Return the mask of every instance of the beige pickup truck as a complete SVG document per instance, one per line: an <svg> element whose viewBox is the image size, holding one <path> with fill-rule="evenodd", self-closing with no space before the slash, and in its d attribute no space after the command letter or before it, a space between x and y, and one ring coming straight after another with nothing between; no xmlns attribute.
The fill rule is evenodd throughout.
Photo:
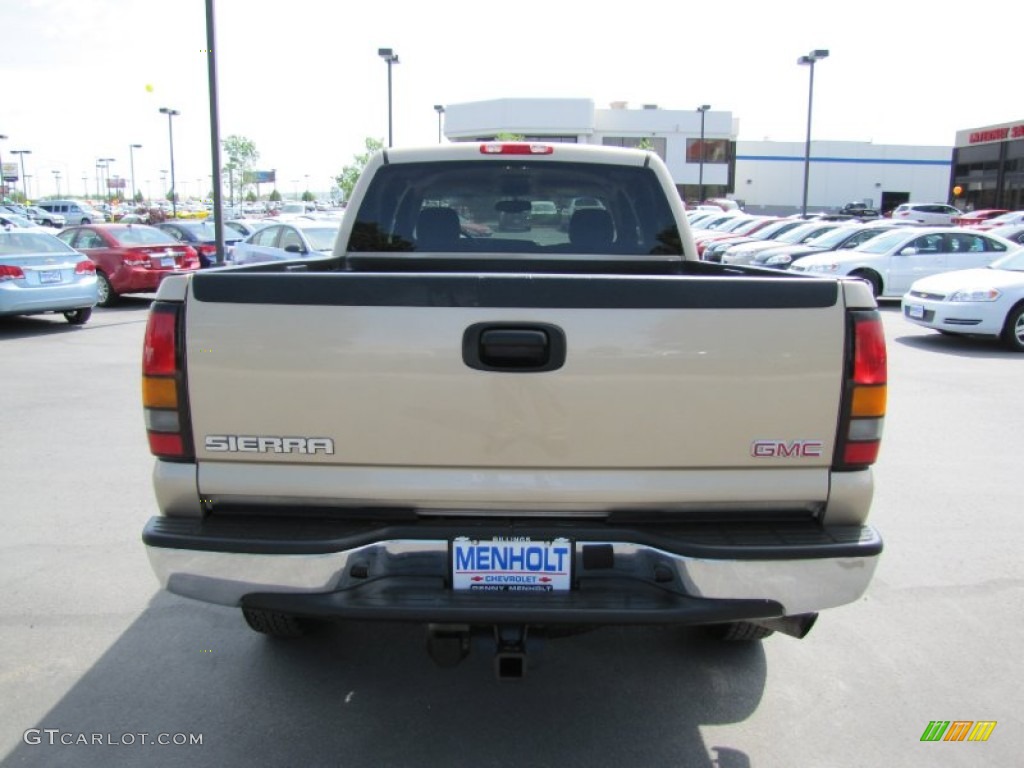
<svg viewBox="0 0 1024 768"><path fill-rule="evenodd" d="M371 158L354 191L331 256L298 254L291 261L214 270L164 280L148 319L143 362L143 398L159 513L145 525L143 540L161 585L177 595L240 608L253 630L294 636L315 620L402 620L426 624L434 658L450 663L464 656L475 633L493 638L499 677L518 678L526 670L528 641L566 628L616 624L699 624L725 639L756 640L776 630L802 638L820 611L858 600L869 584L883 543L868 518L886 400L886 348L874 299L863 281L806 277L698 261L679 196L663 163L652 152L577 145L467 142L437 148L384 150ZM532 200L567 204L578 197L597 200L563 223L530 221ZM521 214L525 227L497 232L497 220Z"/></svg>

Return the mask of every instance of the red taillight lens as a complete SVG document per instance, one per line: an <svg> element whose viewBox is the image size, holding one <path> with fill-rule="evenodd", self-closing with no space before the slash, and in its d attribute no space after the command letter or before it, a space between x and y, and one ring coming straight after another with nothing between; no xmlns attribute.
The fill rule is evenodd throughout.
<svg viewBox="0 0 1024 768"><path fill-rule="evenodd" d="M184 388L183 354L178 345L179 324L181 316L181 305L167 302L156 302L150 312L145 333L142 366L142 395L145 423L151 452L160 459L191 460L194 453L188 427L189 422Z"/></svg>
<svg viewBox="0 0 1024 768"><path fill-rule="evenodd" d="M74 270L76 274L95 274L96 270L94 263L88 260L85 260L77 263Z"/></svg>
<svg viewBox="0 0 1024 768"><path fill-rule="evenodd" d="M173 376L176 371L176 336L177 312L174 305L154 305L148 320L144 338L143 376Z"/></svg>
<svg viewBox="0 0 1024 768"><path fill-rule="evenodd" d="M851 324L852 344L839 438L834 468L842 470L862 469L876 462L879 451L887 400L887 355L881 318L877 310L853 312Z"/></svg>
<svg viewBox="0 0 1024 768"><path fill-rule="evenodd" d="M553 154L554 149L553 145L518 142L510 143L500 142L486 143L480 145L480 150L481 154L493 155L548 155Z"/></svg>
<svg viewBox="0 0 1024 768"><path fill-rule="evenodd" d="M854 368L853 375L854 383L868 385L887 383L887 356L883 329L880 317L876 311L873 318L858 316L854 318Z"/></svg>
<svg viewBox="0 0 1024 768"><path fill-rule="evenodd" d="M0 281L19 279L25 279L25 275L22 269L19 267L11 265L4 265L0 264Z"/></svg>

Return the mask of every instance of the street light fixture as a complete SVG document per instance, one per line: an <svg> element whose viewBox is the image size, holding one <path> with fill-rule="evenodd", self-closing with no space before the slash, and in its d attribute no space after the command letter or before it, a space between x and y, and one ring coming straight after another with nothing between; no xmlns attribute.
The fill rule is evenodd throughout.
<svg viewBox="0 0 1024 768"><path fill-rule="evenodd" d="M701 119L700 140L699 173L699 181L698 204L703 203L704 199L704 194L703 173L705 158L705 114L711 107L706 104L698 107L697 110L700 114Z"/></svg>
<svg viewBox="0 0 1024 768"><path fill-rule="evenodd" d="M23 203L27 205L28 203L28 199L26 179L24 165L24 155L28 154L32 154L32 150L12 150L11 154L19 156L21 173L23 198Z"/></svg>
<svg viewBox="0 0 1024 768"><path fill-rule="evenodd" d="M133 149L142 148L142 144L130 144L129 146L130 152L131 176L132 198L131 196L132 203L134 206L137 196L137 192L134 171L134 160Z"/></svg>
<svg viewBox="0 0 1024 768"><path fill-rule="evenodd" d="M162 114L166 114L168 118L169 136L170 158L171 190L172 218L176 219L176 202L177 192L175 179L174 160L173 137L173 117L181 114L180 111L162 106L158 111Z"/></svg>
<svg viewBox="0 0 1024 768"><path fill-rule="evenodd" d="M387 62L388 84L388 147L393 147L392 112L392 64L400 64L398 55L394 53L391 48L379 48L377 54Z"/></svg>
<svg viewBox="0 0 1024 768"><path fill-rule="evenodd" d="M807 55L801 57L797 60L798 65L808 65L810 70L807 121L807 127L805 147L803 188L801 212L802 217L806 218L807 211L811 133L811 125L813 98L814 76L814 66L816 62L829 56L829 50L815 49Z"/></svg>
<svg viewBox="0 0 1024 768"><path fill-rule="evenodd" d="M438 143L441 144L442 142L442 116L445 112L445 106L438 104L433 106L438 115Z"/></svg>
<svg viewBox="0 0 1024 768"><path fill-rule="evenodd" d="M56 198L59 199L61 195L60 186L61 176L61 172L58 170L53 170L52 173L55 179L56 193Z"/></svg>

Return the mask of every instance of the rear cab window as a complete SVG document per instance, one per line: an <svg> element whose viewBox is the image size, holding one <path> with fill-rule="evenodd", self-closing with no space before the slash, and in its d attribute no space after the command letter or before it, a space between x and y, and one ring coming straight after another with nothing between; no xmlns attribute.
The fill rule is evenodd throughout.
<svg viewBox="0 0 1024 768"><path fill-rule="evenodd" d="M655 173L647 168L601 164L512 161L505 159L491 162L463 161L394 164L378 169L359 208L346 249L351 253L430 252L519 253L649 255L682 255L683 249L673 213ZM530 213L536 202L552 203L561 215L531 221ZM512 228L499 225L521 214L521 226ZM495 229L494 236L479 237L480 227ZM581 209L582 199L596 203Z"/></svg>

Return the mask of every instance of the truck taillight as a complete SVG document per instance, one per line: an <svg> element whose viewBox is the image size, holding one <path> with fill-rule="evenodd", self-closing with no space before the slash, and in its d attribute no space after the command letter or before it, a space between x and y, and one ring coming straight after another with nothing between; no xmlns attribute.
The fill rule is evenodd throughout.
<svg viewBox="0 0 1024 768"><path fill-rule="evenodd" d="M155 302L148 318L144 341L142 368L142 397L147 434L151 452L159 458L174 460L192 460L194 453L189 425L184 372L184 355L179 343L182 305L165 302Z"/></svg>
<svg viewBox="0 0 1024 768"><path fill-rule="evenodd" d="M851 312L851 329L852 343L846 368L847 372L840 431L833 467L839 470L853 470L865 468L876 461L880 446L887 400L887 362L885 341L881 318L877 310Z"/></svg>

